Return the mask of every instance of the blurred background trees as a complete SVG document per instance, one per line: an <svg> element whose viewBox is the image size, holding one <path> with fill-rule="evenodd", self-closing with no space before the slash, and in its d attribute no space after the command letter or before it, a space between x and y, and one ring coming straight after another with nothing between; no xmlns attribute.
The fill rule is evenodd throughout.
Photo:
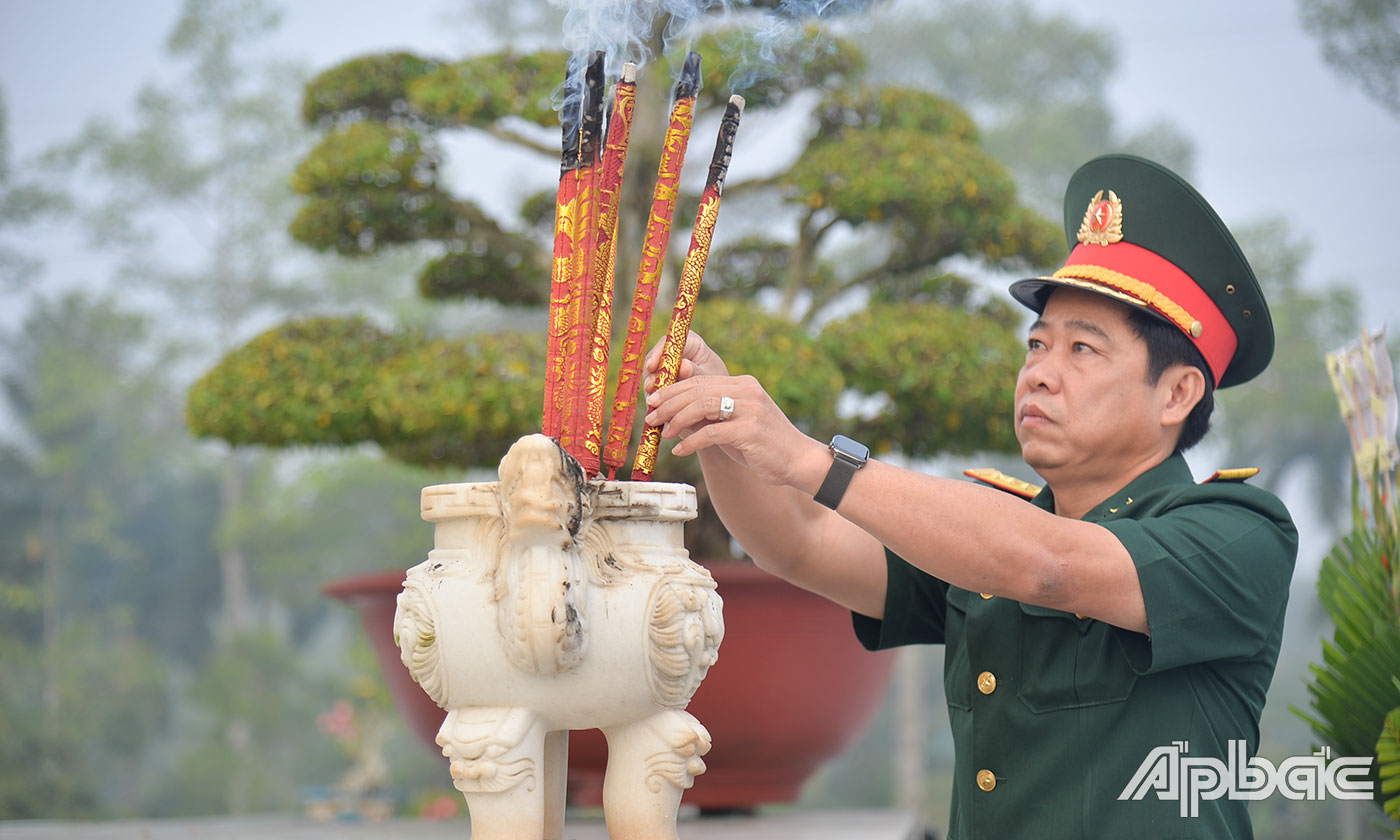
<svg viewBox="0 0 1400 840"><path fill-rule="evenodd" d="M1391 112L1400 115L1400 3L1395 0L1300 0L1302 19L1308 32L1320 41L1325 60L1340 73L1359 83L1368 96Z"/></svg>

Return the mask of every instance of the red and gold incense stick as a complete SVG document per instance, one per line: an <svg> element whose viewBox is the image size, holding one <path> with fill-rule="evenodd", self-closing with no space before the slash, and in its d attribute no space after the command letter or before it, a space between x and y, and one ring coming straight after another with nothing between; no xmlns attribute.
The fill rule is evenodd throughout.
<svg viewBox="0 0 1400 840"><path fill-rule="evenodd" d="M597 223L595 196L598 168L599 137L602 125L604 53L596 52L584 75L584 101L579 136L578 196L573 206L574 232L574 248L571 261L573 305L570 319L571 335L565 342L566 361L564 371L563 419L559 442L565 450L582 462L584 455L583 443L587 433L587 385L590 374L591 333L594 320L594 285L593 256Z"/></svg>
<svg viewBox="0 0 1400 840"><path fill-rule="evenodd" d="M673 384L678 374L691 320L700 289L717 219L725 179L744 102L742 96L734 95L730 99L720 126L714 154L692 232L692 238L678 285L677 298L663 350L656 381L657 388ZM654 471L660 439L660 427L647 425L638 449L631 476L632 480L649 481Z"/></svg>
<svg viewBox="0 0 1400 840"><path fill-rule="evenodd" d="M612 313L615 279L616 243L621 188L636 97L636 64L626 63L615 89L594 201L598 220L593 258L594 280L594 316L592 326L586 401L587 430L581 463L588 478L597 475L601 465L602 436L612 325Z"/></svg>
<svg viewBox="0 0 1400 840"><path fill-rule="evenodd" d="M561 174L556 200L551 292L548 326L545 387L542 428L545 435L558 439L562 436L567 361L570 355L567 344L574 332L571 318L576 308L573 269L576 231L574 221L579 185L578 175L580 103L577 97L567 97L560 114L563 136L561 156ZM578 72L579 61L570 58L566 72L566 87Z"/></svg>
<svg viewBox="0 0 1400 840"><path fill-rule="evenodd" d="M700 81L700 54L692 52L688 55L676 88L645 235L619 377L609 421L608 439L602 458L611 479L625 460L631 436L650 324L669 240L682 167L692 125L694 104Z"/></svg>

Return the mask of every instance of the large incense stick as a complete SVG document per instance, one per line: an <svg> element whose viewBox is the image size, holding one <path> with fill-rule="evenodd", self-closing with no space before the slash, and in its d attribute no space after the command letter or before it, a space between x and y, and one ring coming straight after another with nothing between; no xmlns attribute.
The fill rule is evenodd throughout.
<svg viewBox="0 0 1400 840"><path fill-rule="evenodd" d="M556 201L551 291L548 326L545 387L542 428L546 436L561 438L565 398L565 372L568 356L566 345L573 332L570 316L574 310L573 265L575 246L574 209L577 201L581 103L577 97L571 96L566 99L560 114L562 130L561 172ZM577 59L569 59L566 70L566 86L576 77L580 66Z"/></svg>
<svg viewBox="0 0 1400 840"><path fill-rule="evenodd" d="M563 419L559 441L564 450L582 462L584 451L583 443L587 433L587 384L590 372L591 333L594 319L594 294L593 257L596 222L595 188L597 179L599 138L602 122L604 53L596 52L584 75L584 101L579 136L578 196L573 205L574 245L571 262L573 303L569 326L572 332L565 344Z"/></svg>
<svg viewBox="0 0 1400 840"><path fill-rule="evenodd" d="M603 458L610 477L614 478L625 459L631 436L650 324L669 240L682 167L691 130L695 98L699 88L701 59L699 53L692 52L688 55L676 87L651 207L649 214L619 378L609 421L608 439Z"/></svg>
<svg viewBox="0 0 1400 840"><path fill-rule="evenodd" d="M677 377L715 228L723 187L744 102L742 96L732 95L720 125L713 158L699 206L690 245L678 285L677 298L665 343L655 385L660 388L674 383ZM639 446L631 476L632 480L649 481L654 471L660 437L660 427L647 425Z"/></svg>
<svg viewBox="0 0 1400 840"><path fill-rule="evenodd" d="M582 465L589 477L598 474L601 461L603 419L611 339L616 253L620 196L636 95L636 64L628 63L623 66L614 94L595 197L598 221L594 253L594 316L592 324L586 411L587 433L584 441Z"/></svg>

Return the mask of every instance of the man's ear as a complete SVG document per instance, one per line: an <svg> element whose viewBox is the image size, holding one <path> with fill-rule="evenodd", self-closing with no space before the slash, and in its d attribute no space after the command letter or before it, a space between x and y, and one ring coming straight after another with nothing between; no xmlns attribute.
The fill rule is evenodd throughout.
<svg viewBox="0 0 1400 840"><path fill-rule="evenodd" d="M1181 426L1203 397L1205 390L1204 376L1198 367L1191 365L1177 364L1164 371L1158 383L1159 392L1164 398L1161 421L1163 426Z"/></svg>

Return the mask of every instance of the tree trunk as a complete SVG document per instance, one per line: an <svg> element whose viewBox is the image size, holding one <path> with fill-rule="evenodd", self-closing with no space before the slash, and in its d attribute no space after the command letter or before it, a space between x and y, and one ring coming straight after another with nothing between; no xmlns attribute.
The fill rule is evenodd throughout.
<svg viewBox="0 0 1400 840"><path fill-rule="evenodd" d="M58 716L61 701L58 633L60 624L60 560L57 548L57 498L63 495L50 483L42 492L39 524L38 557L42 567L43 590L41 628L43 659L42 707L44 712L43 719L45 728L59 725ZM46 730L46 742L54 742L54 733Z"/></svg>
<svg viewBox="0 0 1400 840"><path fill-rule="evenodd" d="M901 651L897 660L896 681L894 743L893 747L896 800L897 806L914 814L922 813L925 772L924 751L926 736L926 709L923 694L925 649L912 645Z"/></svg>
<svg viewBox="0 0 1400 840"><path fill-rule="evenodd" d="M247 562L241 547L241 540L236 523L242 502L244 479L244 466L238 452L230 451L224 459L220 489L221 529L223 533L219 553L222 602L222 629L226 639L239 635L248 626L248 599Z"/></svg>
<svg viewBox="0 0 1400 840"><path fill-rule="evenodd" d="M787 274L783 285L780 312L789 319L796 320L795 313L798 295L807 284L810 268L821 233L812 228L816 210L810 210L801 220L797 242L793 245Z"/></svg>

